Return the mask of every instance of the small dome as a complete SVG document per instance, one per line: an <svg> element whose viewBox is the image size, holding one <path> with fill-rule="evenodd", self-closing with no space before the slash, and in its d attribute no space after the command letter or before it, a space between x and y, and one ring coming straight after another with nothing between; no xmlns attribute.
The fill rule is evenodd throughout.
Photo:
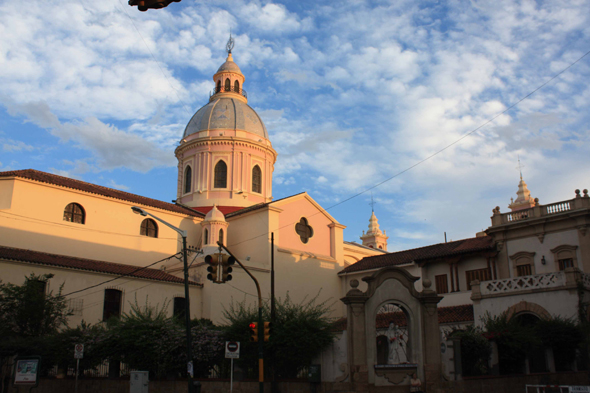
<svg viewBox="0 0 590 393"><path fill-rule="evenodd" d="M261 119L255 111L247 104L237 99L226 97L213 100L196 112L189 122L184 132L183 138L201 131L221 129L243 130L257 135L268 140L268 133Z"/></svg>
<svg viewBox="0 0 590 393"><path fill-rule="evenodd" d="M205 217L204 222L211 221L217 221L226 222L225 217L222 212L220 212L217 208L215 204L214 207L209 211Z"/></svg>
<svg viewBox="0 0 590 393"><path fill-rule="evenodd" d="M240 69L238 65L234 62L231 54L230 52L225 62L221 65L217 71L217 73L222 72L232 72L242 74Z"/></svg>

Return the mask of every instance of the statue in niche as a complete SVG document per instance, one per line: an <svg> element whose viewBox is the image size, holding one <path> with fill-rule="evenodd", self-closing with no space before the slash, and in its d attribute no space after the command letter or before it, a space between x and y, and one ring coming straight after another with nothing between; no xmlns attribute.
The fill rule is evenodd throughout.
<svg viewBox="0 0 590 393"><path fill-rule="evenodd" d="M397 364L406 363L407 361L403 332L398 326L391 322L388 329L386 334L388 338L389 345L388 364Z"/></svg>

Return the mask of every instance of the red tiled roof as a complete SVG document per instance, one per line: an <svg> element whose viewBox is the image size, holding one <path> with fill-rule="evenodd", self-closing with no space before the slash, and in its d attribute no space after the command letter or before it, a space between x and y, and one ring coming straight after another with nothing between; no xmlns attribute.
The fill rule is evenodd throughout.
<svg viewBox="0 0 590 393"><path fill-rule="evenodd" d="M81 181L32 169L20 170L0 172L0 177L18 177L68 188L112 198L126 201L145 206L149 206L192 216L201 217L205 215L200 212L178 205L157 200L122 191Z"/></svg>
<svg viewBox="0 0 590 393"><path fill-rule="evenodd" d="M56 266L116 275L124 275L127 277L132 277L160 281L176 283L184 283L183 279L170 274L158 269L146 268L139 271L140 266L135 266L94 260L28 250L0 246L0 259L17 261L52 266ZM191 281L190 285L196 285L200 286L201 284Z"/></svg>
<svg viewBox="0 0 590 393"><path fill-rule="evenodd" d="M438 307L438 318L439 324L470 322L474 321L473 305L461 305L457 306ZM402 311L378 314L376 322L376 328L381 329L387 328L391 322L398 326L407 326L407 321L406 316ZM347 324L347 318L339 318L333 325L334 331L341 331L346 330Z"/></svg>
<svg viewBox="0 0 590 393"><path fill-rule="evenodd" d="M438 316L439 324L451 323L466 322L470 322L474 321L474 314L473 305L469 304L468 305L464 305L445 307L438 307Z"/></svg>
<svg viewBox="0 0 590 393"><path fill-rule="evenodd" d="M217 209L226 216L227 215L234 212L244 209L244 207L236 206L217 206ZM204 214L205 215L211 210L213 209L213 206L202 206L198 207L192 207L192 209Z"/></svg>
<svg viewBox="0 0 590 393"><path fill-rule="evenodd" d="M476 252L493 251L493 242L492 238L487 236L442 243L419 248L373 256L366 257L342 270L340 273L346 273L376 269L392 266L407 264L414 262L424 262L428 260Z"/></svg>

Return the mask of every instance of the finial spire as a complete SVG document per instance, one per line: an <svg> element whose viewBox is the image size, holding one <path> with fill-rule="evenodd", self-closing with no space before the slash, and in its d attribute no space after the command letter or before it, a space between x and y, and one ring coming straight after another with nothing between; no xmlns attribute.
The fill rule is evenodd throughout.
<svg viewBox="0 0 590 393"><path fill-rule="evenodd" d="M226 45L226 50L229 56L230 53L231 55L232 50L234 46L234 41L231 34L231 29L230 32L230 36L228 41Z"/></svg>
<svg viewBox="0 0 590 393"><path fill-rule="evenodd" d="M371 191L371 202L368 204L371 205L372 209L373 214L374 212L374 206L376 202L374 202L373 195Z"/></svg>
<svg viewBox="0 0 590 393"><path fill-rule="evenodd" d="M518 156L518 164L517 169L519 170L520 174L520 178L522 181L522 167L523 167L525 166L521 164L520 159L518 154L517 158Z"/></svg>

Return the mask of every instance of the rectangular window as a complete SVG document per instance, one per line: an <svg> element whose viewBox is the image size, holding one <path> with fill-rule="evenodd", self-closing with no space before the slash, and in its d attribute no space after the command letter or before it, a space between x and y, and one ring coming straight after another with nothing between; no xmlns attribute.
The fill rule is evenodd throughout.
<svg viewBox="0 0 590 393"><path fill-rule="evenodd" d="M174 300L173 309L173 313L174 317L180 318L184 318L186 314L185 313L185 309L186 305L185 298L181 297L175 297Z"/></svg>
<svg viewBox="0 0 590 393"><path fill-rule="evenodd" d="M448 287L447 274L442 274L444 275L439 275L435 276L435 280L436 292L439 294L443 294L448 293Z"/></svg>
<svg viewBox="0 0 590 393"><path fill-rule="evenodd" d="M531 264L526 264L524 265L519 265L516 267L517 271L517 276L527 276L532 274Z"/></svg>
<svg viewBox="0 0 590 393"><path fill-rule="evenodd" d="M475 280L484 281L490 280L490 272L488 268L483 268L485 269L480 269L467 271L465 272L466 276L466 280L467 290L471 290L471 282Z"/></svg>
<svg viewBox="0 0 590 393"><path fill-rule="evenodd" d="M104 298L103 321L107 321L110 317L119 317L121 314L121 310L122 292L118 290L114 289L106 289Z"/></svg>
<svg viewBox="0 0 590 393"><path fill-rule="evenodd" d="M83 314L83 299L69 299L69 311L75 316L82 316Z"/></svg>
<svg viewBox="0 0 590 393"><path fill-rule="evenodd" d="M562 271L570 267L574 267L574 265L573 258L569 258L565 259L560 259L558 260L559 266L559 270Z"/></svg>

